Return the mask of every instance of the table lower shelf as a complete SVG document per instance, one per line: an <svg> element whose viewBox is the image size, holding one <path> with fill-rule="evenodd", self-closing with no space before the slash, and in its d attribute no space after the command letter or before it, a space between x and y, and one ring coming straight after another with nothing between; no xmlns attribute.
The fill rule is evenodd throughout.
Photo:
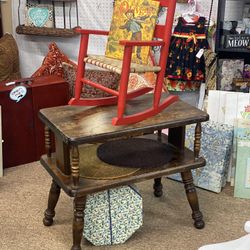
<svg viewBox="0 0 250 250"><path fill-rule="evenodd" d="M72 177L69 175L64 175L58 167L57 167L55 155L53 153L51 157L47 157L47 155L43 155L41 158L41 163L45 168L51 176L64 191L70 196L75 197L93 193L124 185L128 185L129 184L170 175L171 174L183 172L193 169L205 166L205 159L201 157L194 159L194 153L190 150L185 147L184 152L178 154L178 159L172 161L160 167L139 169L139 170L132 174L121 178L101 180L84 178L80 177L79 186L74 187Z"/></svg>

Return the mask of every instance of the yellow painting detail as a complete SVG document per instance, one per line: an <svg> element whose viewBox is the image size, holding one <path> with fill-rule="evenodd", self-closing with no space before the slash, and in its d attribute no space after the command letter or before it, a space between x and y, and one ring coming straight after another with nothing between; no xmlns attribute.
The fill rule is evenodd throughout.
<svg viewBox="0 0 250 250"><path fill-rule="evenodd" d="M122 40L145 41L151 41L153 37L158 12L159 8L159 2L152 0L116 0L113 15L112 21L105 54L108 57L119 59L123 59L123 54L124 46L120 45L118 41ZM132 54L132 61L138 63L147 64L148 60L149 51L150 47L146 46L138 47L140 46L134 46Z"/></svg>

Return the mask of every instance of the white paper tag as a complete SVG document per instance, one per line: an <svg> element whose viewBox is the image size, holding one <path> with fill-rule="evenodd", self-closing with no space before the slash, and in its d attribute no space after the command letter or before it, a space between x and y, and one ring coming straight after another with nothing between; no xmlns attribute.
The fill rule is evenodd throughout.
<svg viewBox="0 0 250 250"><path fill-rule="evenodd" d="M199 95L198 109L202 110L204 102L205 96L206 85L205 83L201 83Z"/></svg>
<svg viewBox="0 0 250 250"><path fill-rule="evenodd" d="M9 95L10 99L15 101L18 102L25 96L27 92L27 88L23 86L18 86L14 88L13 88L10 93Z"/></svg>
<svg viewBox="0 0 250 250"><path fill-rule="evenodd" d="M16 83L13 81L11 82L9 82L4 85L8 86L13 85Z"/></svg>
<svg viewBox="0 0 250 250"><path fill-rule="evenodd" d="M187 15L187 16L184 17L185 21L188 23L193 23L193 21L192 17L191 17Z"/></svg>
<svg viewBox="0 0 250 250"><path fill-rule="evenodd" d="M196 57L200 59L204 52L204 49L200 49L196 55Z"/></svg>

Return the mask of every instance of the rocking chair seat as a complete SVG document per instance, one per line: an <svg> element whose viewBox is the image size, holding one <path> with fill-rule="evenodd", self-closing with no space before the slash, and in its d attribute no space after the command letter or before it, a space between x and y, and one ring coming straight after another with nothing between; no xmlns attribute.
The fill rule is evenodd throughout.
<svg viewBox="0 0 250 250"><path fill-rule="evenodd" d="M103 68L116 73L121 74L122 70L122 65L123 61L116 59L111 58L101 55L88 55L88 56L84 58L84 62L87 63ZM154 72L158 72L162 69L160 68L162 67L158 66L144 65L144 64L131 63L130 66L130 73L137 73Z"/></svg>

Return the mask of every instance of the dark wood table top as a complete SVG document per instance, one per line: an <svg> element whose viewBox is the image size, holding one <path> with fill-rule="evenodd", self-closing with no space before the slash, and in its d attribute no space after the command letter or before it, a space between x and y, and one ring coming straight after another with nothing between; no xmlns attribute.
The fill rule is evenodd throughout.
<svg viewBox="0 0 250 250"><path fill-rule="evenodd" d="M180 100L172 104L159 114L155 116L138 123L124 126L113 126L111 123L111 119L116 116L117 106L88 107L84 106L64 106L42 109L39 113L40 118L56 135L60 136L65 143L73 145L79 145L85 143L90 143L126 136L133 136L145 133L152 133L156 130L160 130L166 128L178 127L199 122L207 121L209 118L208 114ZM152 102L152 95L149 94L133 100L129 101L127 105L127 111L128 113L132 111L137 112L144 110L150 106Z"/></svg>

